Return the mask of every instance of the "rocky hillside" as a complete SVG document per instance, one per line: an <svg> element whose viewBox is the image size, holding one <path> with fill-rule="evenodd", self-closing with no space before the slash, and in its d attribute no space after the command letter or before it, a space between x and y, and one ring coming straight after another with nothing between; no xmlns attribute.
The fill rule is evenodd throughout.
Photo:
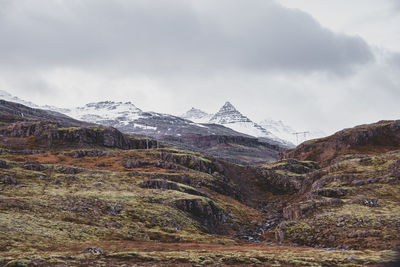
<svg viewBox="0 0 400 267"><path fill-rule="evenodd" d="M395 122L379 122L383 130L377 130L375 137L366 139L359 150L349 149L328 162L323 156L314 161L292 158L255 166L238 165L204 154L171 147L157 147L157 142L150 140L148 150L146 139L123 134L113 128L88 125L72 125L44 116L31 117L16 113L11 117L0 116L0 266L98 266L144 265L179 266L185 265L292 266L378 266L393 259L400 244L400 174L400 148L393 140L390 147L376 142L381 134L389 136ZM204 149L246 142L248 146L260 146L256 139L226 140L227 136L205 137L188 135L186 143L192 142ZM363 128L378 127L376 123ZM360 131L358 127L347 131Z"/></svg>
<svg viewBox="0 0 400 267"><path fill-rule="evenodd" d="M65 115L57 112L32 108L21 104L7 101L0 99L0 113L1 123L5 124L10 122L21 121L38 121L45 120L62 123L67 126L76 125L90 125L89 123L81 122Z"/></svg>
<svg viewBox="0 0 400 267"><path fill-rule="evenodd" d="M317 161L324 165L330 164L333 160L342 155L349 154L377 154L390 151L395 150L400 148L400 121L381 121L373 124L363 125L340 131L329 137L312 140L305 142L294 149L288 150L282 154L282 158L295 158L303 160L312 160Z"/></svg>

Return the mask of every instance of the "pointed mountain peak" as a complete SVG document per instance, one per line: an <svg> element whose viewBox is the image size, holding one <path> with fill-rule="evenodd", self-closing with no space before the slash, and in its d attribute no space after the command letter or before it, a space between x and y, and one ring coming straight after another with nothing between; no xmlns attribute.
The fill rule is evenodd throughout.
<svg viewBox="0 0 400 267"><path fill-rule="evenodd" d="M236 108L228 101L227 100L221 109L225 109L236 110Z"/></svg>
<svg viewBox="0 0 400 267"><path fill-rule="evenodd" d="M239 122L250 122L250 121L247 117L243 115L228 101L220 108L220 109L210 120L210 122L219 124L223 124Z"/></svg>
<svg viewBox="0 0 400 267"><path fill-rule="evenodd" d="M182 115L181 116L182 118L190 120L198 123L202 123L206 122L210 119L212 115L205 112L197 108L193 107L191 109Z"/></svg>
<svg viewBox="0 0 400 267"><path fill-rule="evenodd" d="M193 107L187 112L199 112L197 111L203 112L203 111L197 108Z"/></svg>

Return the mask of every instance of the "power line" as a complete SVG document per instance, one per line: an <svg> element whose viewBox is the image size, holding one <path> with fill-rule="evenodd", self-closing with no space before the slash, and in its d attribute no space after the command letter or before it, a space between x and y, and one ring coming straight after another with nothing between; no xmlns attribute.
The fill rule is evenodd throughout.
<svg viewBox="0 0 400 267"><path fill-rule="evenodd" d="M296 135L297 145L299 144L299 135L303 134L304 136L304 140L306 140L307 134L311 133L307 131L305 132L295 132L291 134Z"/></svg>

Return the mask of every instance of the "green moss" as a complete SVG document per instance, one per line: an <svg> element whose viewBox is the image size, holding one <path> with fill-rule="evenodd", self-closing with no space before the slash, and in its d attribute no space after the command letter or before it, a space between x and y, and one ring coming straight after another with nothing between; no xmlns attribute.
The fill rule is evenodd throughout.
<svg viewBox="0 0 400 267"><path fill-rule="evenodd" d="M80 127L63 127L59 128L56 130L61 131L72 132L77 131L81 129Z"/></svg>

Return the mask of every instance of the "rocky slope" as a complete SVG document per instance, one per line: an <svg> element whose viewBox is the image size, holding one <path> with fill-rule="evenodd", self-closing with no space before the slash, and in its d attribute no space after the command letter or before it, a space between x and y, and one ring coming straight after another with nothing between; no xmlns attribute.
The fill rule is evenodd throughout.
<svg viewBox="0 0 400 267"><path fill-rule="evenodd" d="M342 155L349 154L375 154L398 149L400 144L400 121L381 121L373 124L363 125L340 131L329 137L312 140L305 142L296 148L285 152L282 155L283 158L296 158L304 160L312 160L320 162L324 165L330 164L333 160Z"/></svg>
<svg viewBox="0 0 400 267"><path fill-rule="evenodd" d="M256 166L244 166L231 163L207 155L169 147L157 148L154 142L149 149L144 149L145 139L125 135L112 128L87 125L69 125L75 121L58 121L54 115L25 108L33 114L26 117L19 113L20 105L12 104L19 112L6 111L13 116L0 116L0 265L15 266L105 265L110 266L133 265L209 265L352 266L373 266L392 259L400 243L400 198L400 154L396 136L397 122L383 122L363 127L369 134L357 127L347 131L352 138L344 138L346 150L341 150L341 154L328 162L324 156L316 157L318 162L293 158ZM224 143L224 138L194 137L199 139L186 141L210 148ZM258 146L257 139L228 142L249 142L248 146ZM348 145L349 140L357 140L357 146Z"/></svg>
<svg viewBox="0 0 400 267"><path fill-rule="evenodd" d="M0 99L0 110L1 122L6 123L20 121L38 121L45 120L62 123L67 126L76 125L91 125L91 124L79 121L58 112L51 111L32 108L21 104L7 101Z"/></svg>

